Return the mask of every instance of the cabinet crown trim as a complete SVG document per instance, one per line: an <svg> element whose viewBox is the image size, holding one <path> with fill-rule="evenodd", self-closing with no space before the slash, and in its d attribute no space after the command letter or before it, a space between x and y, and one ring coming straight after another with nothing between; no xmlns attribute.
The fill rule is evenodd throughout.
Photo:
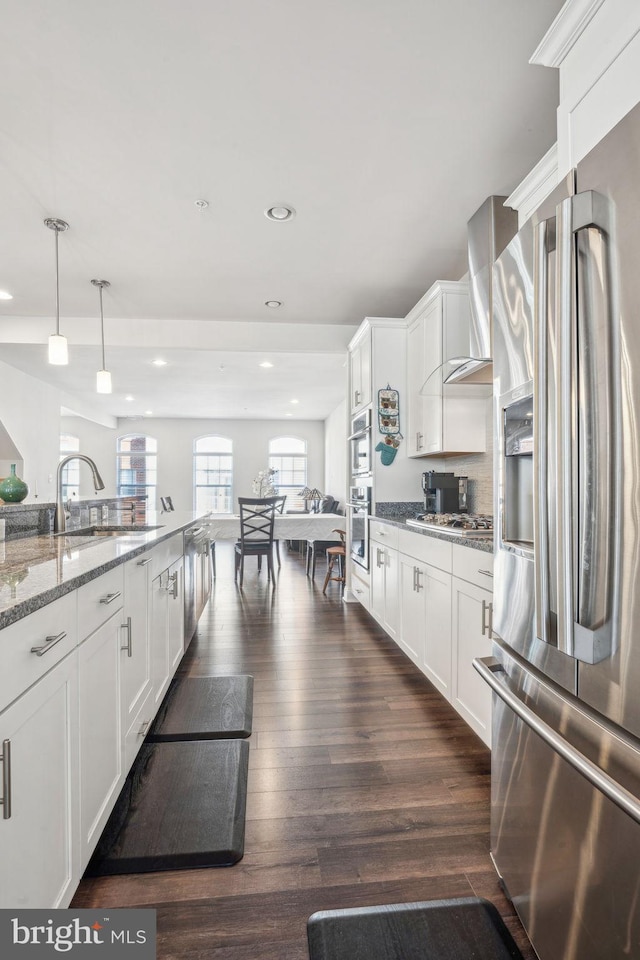
<svg viewBox="0 0 640 960"><path fill-rule="evenodd" d="M540 43L529 60L529 64L559 68L564 60L602 4L605 0L568 0L558 14Z"/></svg>
<svg viewBox="0 0 640 960"><path fill-rule="evenodd" d="M445 281L441 280L435 282L424 295L415 305L407 315L404 321L409 325L419 318L427 307L442 294L451 294L463 296L468 296L468 283L466 280L454 281Z"/></svg>

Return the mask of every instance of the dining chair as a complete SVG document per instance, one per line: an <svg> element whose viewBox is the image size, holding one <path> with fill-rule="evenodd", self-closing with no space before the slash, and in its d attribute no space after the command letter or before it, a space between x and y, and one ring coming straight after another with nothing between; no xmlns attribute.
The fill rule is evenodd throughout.
<svg viewBox="0 0 640 960"><path fill-rule="evenodd" d="M326 551L328 565L322 591L325 595L329 581L333 580L341 583L344 589L345 577L346 537L346 531L341 529L335 529L331 532L338 534L340 538L340 544L328 547ZM338 562L338 576L332 575L335 562Z"/></svg>
<svg viewBox="0 0 640 960"><path fill-rule="evenodd" d="M266 557L268 570L268 576L275 585L275 577L273 565L275 511L280 497L256 498L247 498L239 497L238 501L240 516L240 538L235 544L235 569L234 580L238 580L238 571L240 571L240 588L243 583L244 566L245 556L256 556L258 560L258 571L261 570L262 556Z"/></svg>
<svg viewBox="0 0 640 960"><path fill-rule="evenodd" d="M275 512L279 514L283 514L284 510L285 503L287 498L286 495L281 495L274 498L276 501ZM279 546L279 539L274 539L276 553L278 568L282 567L281 566L281 562Z"/></svg>

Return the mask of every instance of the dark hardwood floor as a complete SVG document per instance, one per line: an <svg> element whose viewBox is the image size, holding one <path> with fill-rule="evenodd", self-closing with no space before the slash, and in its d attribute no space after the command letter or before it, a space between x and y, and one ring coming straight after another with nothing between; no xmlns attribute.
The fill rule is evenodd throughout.
<svg viewBox="0 0 640 960"><path fill-rule="evenodd" d="M305 577L304 560L280 547L284 562L274 589L249 561L242 594L233 583L233 555L227 545L218 543L218 574L212 597L180 669L191 677L249 672L255 679L244 859L234 866L82 880L72 907L154 907L157 911L159 960L307 960L306 919L321 909L480 895L494 902L527 958L534 957L512 908L501 892L489 856L489 751L424 677L358 604L343 604L336 582L322 596L323 565L319 562L315 583Z"/></svg>

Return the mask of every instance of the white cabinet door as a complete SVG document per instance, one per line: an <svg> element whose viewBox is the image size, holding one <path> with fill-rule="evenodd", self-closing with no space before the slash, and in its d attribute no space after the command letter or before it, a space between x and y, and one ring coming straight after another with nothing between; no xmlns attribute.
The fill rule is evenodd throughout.
<svg viewBox="0 0 640 960"><path fill-rule="evenodd" d="M372 357L371 332L367 331L352 347L349 354L350 386L350 406L352 414L356 413L371 403L372 379Z"/></svg>
<svg viewBox="0 0 640 960"><path fill-rule="evenodd" d="M452 641L452 577L449 573L428 565L418 570L417 580L419 589L423 583L425 602L425 632L423 669L428 677L447 699L451 701Z"/></svg>
<svg viewBox="0 0 640 960"><path fill-rule="evenodd" d="M81 854L81 869L84 869L102 831L123 782L123 740L121 706L121 684L120 671L125 631L122 627L122 608L82 643L78 649L79 669L80 790Z"/></svg>
<svg viewBox="0 0 640 960"><path fill-rule="evenodd" d="M392 638L396 638L399 622L399 584L398 551L374 541L371 545L371 591L370 595L371 605L370 611Z"/></svg>
<svg viewBox="0 0 640 960"><path fill-rule="evenodd" d="M452 606L454 646L453 681L453 706L489 747L491 736L491 691L472 666L473 659L491 655L491 640L485 625L489 620L488 613L492 598L492 593L454 576L453 581L453 602Z"/></svg>
<svg viewBox="0 0 640 960"><path fill-rule="evenodd" d="M422 669L424 652L425 616L425 598L424 589L418 589L418 572L425 569L412 558L400 553L399 557L400 603L400 622L401 628L397 638L397 642L414 663Z"/></svg>
<svg viewBox="0 0 640 960"><path fill-rule="evenodd" d="M166 570L152 580L150 594L151 616L150 641L152 688L153 690L154 716L168 688L170 677L169 642L168 620L169 612L168 579L168 570Z"/></svg>
<svg viewBox="0 0 640 960"><path fill-rule="evenodd" d="M78 770L77 753L77 655L73 651L0 715L0 750L4 758L1 764L5 789L0 810L0 908L52 908L68 906L80 877L76 832L77 824Z"/></svg>
<svg viewBox="0 0 640 960"><path fill-rule="evenodd" d="M406 432L408 456L421 456L425 454L424 439L424 400L421 392L425 379L425 331L423 318L419 318L407 331L407 421Z"/></svg>
<svg viewBox="0 0 640 960"><path fill-rule="evenodd" d="M125 627L122 646L122 690L123 728L126 735L139 712L142 704L148 695L151 688L151 679L149 637L149 594L148 569L152 559L144 556L125 563L125 598L123 620Z"/></svg>
<svg viewBox="0 0 640 960"><path fill-rule="evenodd" d="M168 620L167 624L168 634L169 668L172 677L184 653L184 576L183 559L181 558L172 564L167 573L168 608L167 613Z"/></svg>

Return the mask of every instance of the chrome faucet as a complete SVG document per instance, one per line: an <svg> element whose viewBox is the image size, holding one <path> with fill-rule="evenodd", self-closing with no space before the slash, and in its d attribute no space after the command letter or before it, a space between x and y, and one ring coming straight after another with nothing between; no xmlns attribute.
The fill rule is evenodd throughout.
<svg viewBox="0 0 640 960"><path fill-rule="evenodd" d="M93 460L88 456L81 454L70 454L62 459L59 463L57 469L56 487L57 491L56 507L54 521L54 533L61 533L65 531L67 514L62 499L62 471L66 464L73 460L80 460L86 462L92 471L94 486L96 493L100 490L104 489L105 485Z"/></svg>

